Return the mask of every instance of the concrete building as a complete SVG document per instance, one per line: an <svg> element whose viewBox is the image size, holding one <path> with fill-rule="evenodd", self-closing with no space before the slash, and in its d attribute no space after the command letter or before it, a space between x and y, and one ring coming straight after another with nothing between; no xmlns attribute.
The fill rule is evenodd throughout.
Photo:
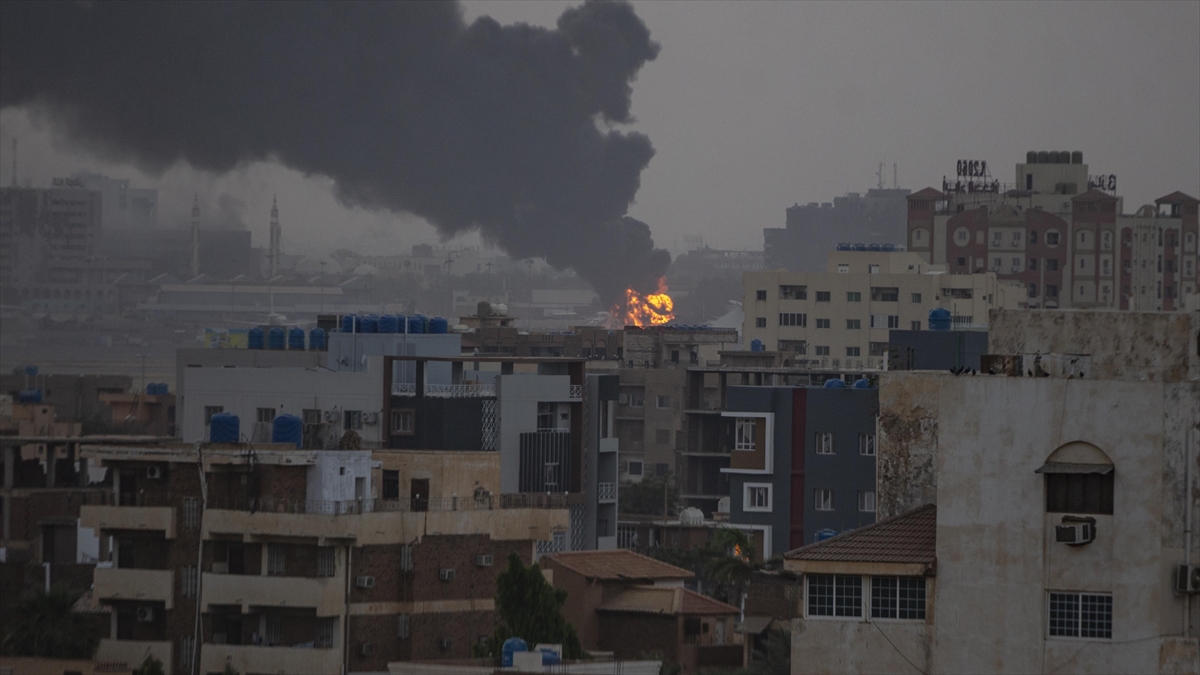
<svg viewBox="0 0 1200 675"><path fill-rule="evenodd" d="M944 266L932 266L914 252L837 251L829 252L825 274L772 271L745 275L745 322L742 336L748 345L757 340L766 351L779 351L796 367L883 370L890 329L926 330L929 311L937 307L950 311L957 329L985 327L989 309L1017 307L1022 295L1019 286L999 282L995 273L947 274Z"/></svg>
<svg viewBox="0 0 1200 675"><path fill-rule="evenodd" d="M982 358L988 351L988 335L986 331L951 331L894 329L889 331L888 370L947 370L965 368L980 371Z"/></svg>
<svg viewBox="0 0 1200 675"><path fill-rule="evenodd" d="M101 201L101 225L104 230L124 229L133 230L149 230L158 227L158 191L154 188L133 188L129 179L118 179L87 170L74 172L69 178L55 178L52 182L55 187L65 187L74 186L100 193Z"/></svg>
<svg viewBox="0 0 1200 675"><path fill-rule="evenodd" d="M1200 672L1200 647L1195 636L1200 617L1193 572L1200 548L1189 532L1197 495L1196 459L1200 441L1200 314L1038 310L995 312L983 369L999 375L957 376L943 372L895 372L880 376L879 510L886 522L791 552L784 566L806 576L805 615L793 625L792 672L879 672L911 669L923 672Z"/></svg>
<svg viewBox="0 0 1200 675"><path fill-rule="evenodd" d="M107 568L96 570L92 595L112 611L111 630L101 641L96 660L133 666L150 654L161 660L167 673L219 672L231 665L237 672L326 673L386 670L388 662L465 658L494 628L495 561L516 552L527 564L533 560L535 540L550 538L552 530L566 527L568 516L561 504L537 506L532 500L455 498L465 483L497 488L498 464L479 461L478 453L390 453L386 451L310 451L271 445L208 446L86 447L83 456L111 469L110 503L82 508L81 522L115 541ZM425 476L431 490L417 498L401 499L389 485L390 473Z"/></svg>
<svg viewBox="0 0 1200 675"><path fill-rule="evenodd" d="M866 194L852 193L836 198L833 202L797 204L787 208L785 228L764 228L764 243L765 265L766 269L783 269L794 272L820 272L825 253L834 249L838 242L859 242L885 244L903 244L906 200L910 190L884 187L881 180L878 188L869 189Z"/></svg>
<svg viewBox="0 0 1200 675"><path fill-rule="evenodd" d="M86 262L93 257L95 244L101 225L101 197L99 193L81 188L53 188L45 189L6 187L0 189L0 284L4 291L4 302L15 304L32 297L34 290L50 299L84 303L84 286L92 279L86 278ZM110 288L88 289L108 293Z"/></svg>
<svg viewBox="0 0 1200 675"><path fill-rule="evenodd" d="M1197 292L1198 241L1197 206L1200 200L1177 191L1126 214L1113 175L1090 175L1081 152L1028 152L1025 162L1016 164L1014 184L992 179L985 163L959 163L959 180L943 180L942 190L927 188L908 196L908 248L932 264L947 265L953 274L993 271L999 279L1019 282L1025 290L1024 303L1030 307L1108 308L1175 311L1188 308L1186 299Z"/></svg>

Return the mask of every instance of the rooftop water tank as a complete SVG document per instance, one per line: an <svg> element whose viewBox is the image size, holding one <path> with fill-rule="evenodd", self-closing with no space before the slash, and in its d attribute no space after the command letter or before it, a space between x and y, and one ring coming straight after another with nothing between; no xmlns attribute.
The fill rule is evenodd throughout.
<svg viewBox="0 0 1200 675"><path fill-rule="evenodd" d="M400 332L399 327L399 317L392 315L384 315L379 317L377 328L379 333L393 334Z"/></svg>
<svg viewBox="0 0 1200 675"><path fill-rule="evenodd" d="M1059 151L1059 163L1064 164L1069 164L1071 160L1071 155L1070 151L1064 151Z"/></svg>
<svg viewBox="0 0 1200 675"><path fill-rule="evenodd" d="M33 377L38 375L38 367L35 365L29 365L24 368L24 373L26 376Z"/></svg>
<svg viewBox="0 0 1200 675"><path fill-rule="evenodd" d="M17 398L19 403L41 403L43 400L43 392L41 389L33 388L26 388L19 390Z"/></svg>
<svg viewBox="0 0 1200 675"><path fill-rule="evenodd" d="M361 318L360 328L362 333L378 333L378 323L379 317L375 315L368 315Z"/></svg>
<svg viewBox="0 0 1200 675"><path fill-rule="evenodd" d="M238 443L240 439L240 420L238 416L228 413L223 412L214 414L211 419L209 425L209 443Z"/></svg>
<svg viewBox="0 0 1200 675"><path fill-rule="evenodd" d="M1028 151L1026 154L1026 164L1032 164L1037 163L1037 151Z"/></svg>
<svg viewBox="0 0 1200 675"><path fill-rule="evenodd" d="M416 314L408 317L408 333L421 334L426 333L426 318L422 315Z"/></svg>
<svg viewBox="0 0 1200 675"><path fill-rule="evenodd" d="M164 396L169 395L169 387L167 383L159 383L157 389L157 395Z"/></svg>
<svg viewBox="0 0 1200 675"><path fill-rule="evenodd" d="M516 652L528 652L528 645L524 640L518 637L510 637L502 644L502 667L513 667L513 654Z"/></svg>
<svg viewBox="0 0 1200 675"><path fill-rule="evenodd" d="M830 379L825 381L824 388L846 388L846 384L843 380L835 378Z"/></svg>
<svg viewBox="0 0 1200 675"><path fill-rule="evenodd" d="M1082 151L1073 151L1071 154L1071 164L1083 164L1083 155Z"/></svg>
<svg viewBox="0 0 1200 675"><path fill-rule="evenodd" d="M305 348L305 334L304 330L298 327L292 327L287 332L287 345L289 350L298 350L303 351Z"/></svg>
<svg viewBox="0 0 1200 675"><path fill-rule="evenodd" d="M492 310L493 314L502 315L507 315L508 308L506 304L502 303L492 304Z"/></svg>
<svg viewBox="0 0 1200 675"><path fill-rule="evenodd" d="M267 348L271 350L284 350L286 339L284 329L281 327L271 327L267 334Z"/></svg>
<svg viewBox="0 0 1200 675"><path fill-rule="evenodd" d="M853 384L851 388L858 389L871 389L871 384L869 379L864 377L856 380Z"/></svg>
<svg viewBox="0 0 1200 675"><path fill-rule="evenodd" d="M458 333L466 333L470 331L470 327L464 324L459 323L454 325L451 329L451 332Z"/></svg>
<svg viewBox="0 0 1200 675"><path fill-rule="evenodd" d="M867 246L865 244L861 243L857 243L853 245L853 250L858 251L863 251L867 250Z"/></svg>
<svg viewBox="0 0 1200 675"><path fill-rule="evenodd" d="M836 536L837 532L834 530L826 528L827 529L822 529L816 532L815 537L815 541L818 542L826 540Z"/></svg>
<svg viewBox="0 0 1200 675"><path fill-rule="evenodd" d="M146 395L157 395L157 391L158 383L147 383L145 389L146 387Z"/></svg>
<svg viewBox="0 0 1200 675"><path fill-rule="evenodd" d="M896 245L890 243L886 243L882 245L882 250L886 252L891 252L896 251Z"/></svg>
<svg viewBox="0 0 1200 675"><path fill-rule="evenodd" d="M309 349L313 351L323 351L327 349L327 336L325 331L318 327L314 327L309 334Z"/></svg>
<svg viewBox="0 0 1200 675"><path fill-rule="evenodd" d="M355 322L355 315L350 314L341 316L340 331L346 333L350 333L354 332Z"/></svg>
<svg viewBox="0 0 1200 675"><path fill-rule="evenodd" d="M880 251L883 249L879 243L871 243L867 245L868 251Z"/></svg>
<svg viewBox="0 0 1200 675"><path fill-rule="evenodd" d="M254 327L249 330L247 334L247 344L249 349L255 349L260 350L265 348L265 333L260 327Z"/></svg>
<svg viewBox="0 0 1200 675"><path fill-rule="evenodd" d="M448 322L445 318L439 317L435 317L429 320L427 332L434 334L444 334L448 332Z"/></svg>
<svg viewBox="0 0 1200 675"><path fill-rule="evenodd" d="M1041 164L1045 164L1050 163L1049 157L1050 153L1047 151L1037 151L1037 163Z"/></svg>
<svg viewBox="0 0 1200 675"><path fill-rule="evenodd" d="M289 414L283 414L275 417L272 423L272 443L294 444L297 449L301 448L303 435L303 426L301 418L295 415Z"/></svg>
<svg viewBox="0 0 1200 675"><path fill-rule="evenodd" d="M929 330L934 331L950 331L952 327L952 319L949 311L941 307L930 310L928 317Z"/></svg>
<svg viewBox="0 0 1200 675"><path fill-rule="evenodd" d="M751 341L750 348L750 352L764 352L764 347L763 342L759 339L755 339Z"/></svg>
<svg viewBox="0 0 1200 675"><path fill-rule="evenodd" d="M680 523L684 526L699 526L703 524L703 512L699 509L695 507L689 507L684 509L680 513Z"/></svg>

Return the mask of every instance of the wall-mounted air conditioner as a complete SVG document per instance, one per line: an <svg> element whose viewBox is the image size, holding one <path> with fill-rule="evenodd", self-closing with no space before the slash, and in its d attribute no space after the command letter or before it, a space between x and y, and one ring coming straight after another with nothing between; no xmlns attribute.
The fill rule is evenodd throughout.
<svg viewBox="0 0 1200 675"><path fill-rule="evenodd" d="M453 639L449 637L444 637L439 639L439 648L443 651L447 651L451 649L453 645Z"/></svg>
<svg viewBox="0 0 1200 675"><path fill-rule="evenodd" d="M330 424L335 423L340 421L340 416L338 411L336 409L330 410L324 412L324 418L325 422Z"/></svg>
<svg viewBox="0 0 1200 675"><path fill-rule="evenodd" d="M476 565L483 567L488 567L492 566L494 562L494 558L492 554L481 554L476 556Z"/></svg>
<svg viewBox="0 0 1200 675"><path fill-rule="evenodd" d="M136 609L136 617L137 621L146 623L154 621L155 615L154 609L151 607L143 606Z"/></svg>
<svg viewBox="0 0 1200 675"><path fill-rule="evenodd" d="M159 466L151 466L147 468L146 473L148 479L159 480L163 478L164 474L163 468Z"/></svg>
<svg viewBox="0 0 1200 675"><path fill-rule="evenodd" d="M363 657L372 656L374 649L374 645L369 643L363 643L359 645L359 655Z"/></svg>
<svg viewBox="0 0 1200 675"><path fill-rule="evenodd" d="M443 581L452 581L455 577L455 568L443 568L439 570L439 578Z"/></svg>
<svg viewBox="0 0 1200 675"><path fill-rule="evenodd" d="M1096 532L1095 518L1083 518L1071 516L1064 516L1061 525L1055 526L1055 542L1076 546L1087 544L1095 540Z"/></svg>
<svg viewBox="0 0 1200 675"><path fill-rule="evenodd" d="M356 585L358 588L367 589L375 587L375 576L358 576L356 579Z"/></svg>
<svg viewBox="0 0 1200 675"><path fill-rule="evenodd" d="M1190 565L1180 565L1176 567L1175 576L1175 587L1177 592L1184 593L1196 593L1200 592L1200 566Z"/></svg>
<svg viewBox="0 0 1200 675"><path fill-rule="evenodd" d="M378 423L379 419L379 412L364 412L362 418L364 424L369 425L374 425Z"/></svg>

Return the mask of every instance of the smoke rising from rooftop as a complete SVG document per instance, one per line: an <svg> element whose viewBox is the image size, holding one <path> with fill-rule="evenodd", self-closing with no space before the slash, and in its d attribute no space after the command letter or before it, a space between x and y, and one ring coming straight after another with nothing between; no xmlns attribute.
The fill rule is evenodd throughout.
<svg viewBox="0 0 1200 675"><path fill-rule="evenodd" d="M555 267L573 267L607 302L621 296L626 286L652 291L669 263L669 254L654 247L647 225L626 216L654 150L646 136L612 127L630 122L631 81L660 48L629 4L590 2L562 13L554 30L519 24L504 27L486 16L466 25L456 3L123 3L37 3L7 3L0 28L0 107L23 106L43 115L73 142L104 157L159 172L180 161L210 172L225 172L249 161L274 160L303 172L332 177L338 198L349 205L414 213L432 222L446 238L474 229L516 258L544 256Z"/></svg>

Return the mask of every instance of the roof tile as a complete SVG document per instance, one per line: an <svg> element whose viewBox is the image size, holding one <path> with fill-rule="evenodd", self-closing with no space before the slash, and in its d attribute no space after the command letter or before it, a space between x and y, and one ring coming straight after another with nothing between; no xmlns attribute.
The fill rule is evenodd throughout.
<svg viewBox="0 0 1200 675"><path fill-rule="evenodd" d="M598 551L561 552L544 556L588 579L614 580L692 579L695 575L691 571L624 549Z"/></svg>
<svg viewBox="0 0 1200 675"><path fill-rule="evenodd" d="M784 554L785 559L845 562L919 563L934 563L936 558L936 505L929 504L826 540L798 548Z"/></svg>
<svg viewBox="0 0 1200 675"><path fill-rule="evenodd" d="M665 614L674 615L702 615L706 616L738 614L739 610L735 607L682 587L639 586L631 586L596 609L600 611Z"/></svg>

